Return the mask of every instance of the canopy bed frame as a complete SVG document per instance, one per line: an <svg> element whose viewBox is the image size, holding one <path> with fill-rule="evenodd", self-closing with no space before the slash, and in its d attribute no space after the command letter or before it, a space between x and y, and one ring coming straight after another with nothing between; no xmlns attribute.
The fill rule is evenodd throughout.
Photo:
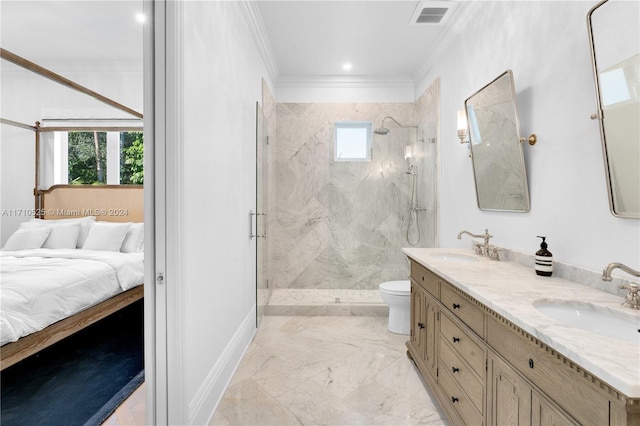
<svg viewBox="0 0 640 426"><path fill-rule="evenodd" d="M47 189L40 189L40 133L56 131L142 131L141 126L127 127L41 127L40 122L36 122L34 126L7 119L0 118L0 123L29 130L35 132L35 184L33 193L35 198L35 217L41 219L59 219L72 217L95 216L97 220L116 222L143 222L143 185L55 185ZM36 353L143 298L143 285L139 285L54 323L41 330L22 337L14 342L8 343L0 347L0 371ZM0 58L75 90L88 95L117 109L124 111L138 119L142 119L142 114L27 60L0 47Z"/></svg>

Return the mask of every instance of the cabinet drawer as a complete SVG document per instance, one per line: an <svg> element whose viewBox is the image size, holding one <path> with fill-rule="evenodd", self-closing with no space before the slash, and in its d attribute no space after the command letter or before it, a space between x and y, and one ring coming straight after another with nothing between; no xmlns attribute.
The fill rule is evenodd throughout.
<svg viewBox="0 0 640 426"><path fill-rule="evenodd" d="M475 408L473 403L469 397L461 389L456 383L451 374L448 371L444 370L439 375L439 383L448 400L449 405L454 408L462 419L465 425L483 425L483 418L481 413Z"/></svg>
<svg viewBox="0 0 640 426"><path fill-rule="evenodd" d="M416 262L412 261L411 264L411 278L414 280L435 297L438 298L439 296L439 284L438 277L434 274Z"/></svg>
<svg viewBox="0 0 640 426"><path fill-rule="evenodd" d="M485 351L469 336L468 332L464 331L453 322L443 309L441 317L441 338L450 344L453 349L459 354L480 377L484 377L485 361Z"/></svg>
<svg viewBox="0 0 640 426"><path fill-rule="evenodd" d="M483 338L483 329L484 313L479 307L466 299L454 290L448 285L443 284L441 290L441 303L445 306L456 316L460 319L476 333Z"/></svg>
<svg viewBox="0 0 640 426"><path fill-rule="evenodd" d="M460 358L456 352L450 347L448 342L441 341L439 357L439 371L446 370L451 373L452 377L461 389L463 389L477 410L481 413L483 412L483 397L484 379L480 380L472 371L468 364Z"/></svg>
<svg viewBox="0 0 640 426"><path fill-rule="evenodd" d="M605 425L609 424L609 400L597 391L591 381L584 377L584 373L576 371L563 358L549 350L536 344L527 333L519 333L489 316L487 320L487 342L521 373L531 381L563 409L582 424L590 424Z"/></svg>

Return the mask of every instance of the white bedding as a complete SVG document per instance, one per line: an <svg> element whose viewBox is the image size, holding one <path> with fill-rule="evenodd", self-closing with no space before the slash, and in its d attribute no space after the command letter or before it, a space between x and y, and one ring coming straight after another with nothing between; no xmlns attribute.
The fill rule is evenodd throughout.
<svg viewBox="0 0 640 426"><path fill-rule="evenodd" d="M127 253L74 249L34 249L15 251L0 251L0 345L14 341L107 299L121 292L142 284L144 279L143 253Z"/></svg>

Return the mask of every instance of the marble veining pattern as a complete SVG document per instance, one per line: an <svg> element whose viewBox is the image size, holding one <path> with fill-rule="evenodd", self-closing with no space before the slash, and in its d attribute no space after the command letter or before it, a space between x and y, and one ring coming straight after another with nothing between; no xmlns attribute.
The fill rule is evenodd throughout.
<svg viewBox="0 0 640 426"><path fill-rule="evenodd" d="M275 222L272 231L274 236L273 273L275 287L305 289L321 288L376 289L381 282L408 278L408 262L399 249L408 245L405 234L409 219L411 177L406 173L408 165L404 158L404 146L424 144L418 141L420 129L398 127L387 123L392 132L388 136L373 134L372 160L368 162L334 162L334 123L338 121L372 121L375 129L385 116L392 116L402 123L413 125L417 123L416 104L276 104L277 140L275 160L276 178ZM433 246L435 231L435 197L432 190L422 185L419 189L421 207L428 209L417 213L423 236L419 246ZM418 166L418 173L426 178L435 173L435 165L428 166L423 161ZM431 130L431 139L435 140L436 132ZM435 154L427 158L435 163ZM429 178L429 184L435 187L433 179ZM429 149L435 153L434 142Z"/></svg>
<svg viewBox="0 0 640 426"><path fill-rule="evenodd" d="M268 316L264 320L224 395L210 424L219 425L446 425L443 417L437 408L411 360L406 357L406 336L396 335L387 330L386 317L286 317Z"/></svg>
<svg viewBox="0 0 640 426"><path fill-rule="evenodd" d="M640 398L640 333L637 343L625 342L565 325L548 317L535 309L534 304L548 300L592 304L607 310L613 315L631 319L640 327L640 312L620 306L623 300L620 296L612 294L556 276L548 277L537 276L533 268L509 261L496 262L476 255L469 249L440 249L406 248L403 252L524 330L548 345L583 368L629 397ZM446 252L463 253L475 257L479 261L463 263L447 261L429 254Z"/></svg>

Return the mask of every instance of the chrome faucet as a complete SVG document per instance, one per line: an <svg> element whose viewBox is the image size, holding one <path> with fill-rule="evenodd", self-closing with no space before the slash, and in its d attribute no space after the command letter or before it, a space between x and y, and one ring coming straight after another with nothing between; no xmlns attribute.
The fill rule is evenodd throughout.
<svg viewBox="0 0 640 426"><path fill-rule="evenodd" d="M628 285L619 285L618 288L623 289L627 289L628 293L625 297L625 302L621 305L634 309L640 309L640 297L639 293L640 289L637 284L630 284ZM611 273L615 269L620 269L627 273L636 277L640 277L640 271L635 270L623 264L615 262L612 262L607 265L603 271L602 280L608 282L612 281Z"/></svg>
<svg viewBox="0 0 640 426"><path fill-rule="evenodd" d="M481 238L484 240L483 249L483 254L486 256L490 256L489 243L490 238L494 237L488 233L488 229L485 229L485 233L482 235L478 235L471 233L468 231L464 230L458 233L457 239L461 239L463 234L466 234L474 238Z"/></svg>

